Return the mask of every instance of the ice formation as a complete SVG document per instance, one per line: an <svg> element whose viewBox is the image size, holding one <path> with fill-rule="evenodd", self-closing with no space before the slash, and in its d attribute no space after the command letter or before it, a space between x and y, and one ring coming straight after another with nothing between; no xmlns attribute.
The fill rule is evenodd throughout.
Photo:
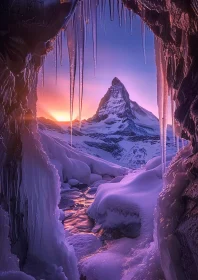
<svg viewBox="0 0 198 280"><path fill-rule="evenodd" d="M78 274L75 256L72 248L66 242L63 229L59 219L60 212L58 206L60 198L60 183L57 171L51 163L50 163L46 153L44 153L36 132L34 124L31 127L34 134L24 127L22 134L23 151L22 164L22 168L23 176L20 193L20 206L21 210L24 214L24 221L25 221L23 230L27 231L28 239L28 252L25 269L33 275L37 276L39 267L43 266L40 277L45 278L47 273L49 278L56 275L56 279L68 279L66 278L60 278L66 275L69 279L78 280Z"/></svg>
<svg viewBox="0 0 198 280"><path fill-rule="evenodd" d="M11 253L11 249L9 237L9 222L8 213L3 210L1 206L0 207L0 226L1 224L0 231L0 242L1 246L0 261L0 280L19 280L17 279L24 280L33 280L34 278L20 271L19 267L19 263L17 257Z"/></svg>
<svg viewBox="0 0 198 280"><path fill-rule="evenodd" d="M166 148L167 128L167 116L168 96L168 88L166 76L166 58L164 57L163 46L161 40L156 37L155 38L155 46L156 56L157 76L157 101L159 114L160 126L161 148L162 146L162 169L163 173L165 171L166 161Z"/></svg>

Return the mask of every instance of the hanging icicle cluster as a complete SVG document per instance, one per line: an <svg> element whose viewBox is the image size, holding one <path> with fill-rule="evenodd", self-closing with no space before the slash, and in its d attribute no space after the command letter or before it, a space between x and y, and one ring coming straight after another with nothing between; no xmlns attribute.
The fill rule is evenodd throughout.
<svg viewBox="0 0 198 280"><path fill-rule="evenodd" d="M72 146L72 127L74 104L75 87L77 68L78 66L79 78L79 125L81 128L82 110L83 99L84 69L84 57L85 43L87 35L87 27L90 23L92 33L93 51L94 72L96 71L97 59L97 28L98 20L97 18L99 13L101 22L104 22L106 10L106 5L109 4L110 18L112 20L114 20L115 14L115 0L82 0L78 2L78 3L74 13L71 19L65 28L66 30L68 50L69 55L70 73L70 111L71 143ZM131 29L132 30L133 13L128 11L124 6L121 0L117 0L117 6L119 21L120 26L123 26L123 19L126 25L127 21L127 17L129 17ZM57 51L59 43L58 39L59 37L57 36L55 47L55 52L56 78L57 76ZM145 45L145 41L143 38L143 45Z"/></svg>

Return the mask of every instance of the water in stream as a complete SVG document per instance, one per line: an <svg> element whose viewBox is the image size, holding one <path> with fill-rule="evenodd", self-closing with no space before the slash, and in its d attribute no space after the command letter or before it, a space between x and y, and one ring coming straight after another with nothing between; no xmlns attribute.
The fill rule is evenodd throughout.
<svg viewBox="0 0 198 280"><path fill-rule="evenodd" d="M64 227L66 230L72 234L83 233L91 233L94 226L94 221L87 216L86 212L89 206L90 206L94 199L95 194L90 194L88 188L82 189L83 190L78 190L74 188L75 189L68 190L64 192L64 198L65 196L64 202L62 201L63 205L65 203L66 208L65 206L64 210L65 214Z"/></svg>

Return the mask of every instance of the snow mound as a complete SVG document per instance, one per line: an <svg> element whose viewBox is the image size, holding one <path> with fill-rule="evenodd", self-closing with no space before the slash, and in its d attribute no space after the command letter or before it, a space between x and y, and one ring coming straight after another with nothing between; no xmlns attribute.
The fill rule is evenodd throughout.
<svg viewBox="0 0 198 280"><path fill-rule="evenodd" d="M75 179L84 184L89 184L97 179L102 178L96 175L102 176L107 175L115 177L124 175L128 172L127 168L120 167L120 166L95 157L78 151L69 146L66 142L57 138L50 136L43 131L40 131L41 142L42 142L44 149L52 162L58 170L61 181L66 182L71 179Z"/></svg>
<svg viewBox="0 0 198 280"><path fill-rule="evenodd" d="M0 280L34 280L36 279L22 272L6 272L1 274L0 272ZM68 279L66 278L65 278L66 280Z"/></svg>
<svg viewBox="0 0 198 280"><path fill-rule="evenodd" d="M74 234L76 235L69 236L67 239L68 242L74 246L74 248L76 255L79 261L82 257L92 254L98 250L101 246L102 245L101 242L95 235L91 234Z"/></svg>
<svg viewBox="0 0 198 280"><path fill-rule="evenodd" d="M159 166L151 170L144 170L129 174L123 178L120 182L116 183L106 183L99 186L97 191L95 200L88 210L88 214L91 218L95 219L97 223L101 224L103 228L115 228L124 225L134 224L137 223L141 223L141 232L145 234L152 234L153 230L153 215L154 209L156 205L157 198L162 188L162 178L161 173L160 166Z"/></svg>
<svg viewBox="0 0 198 280"><path fill-rule="evenodd" d="M155 157L148 161L145 166L145 169L148 170L155 169L153 168L159 167L160 164L161 166L161 156L157 156L159 157ZM171 154L173 155L168 155L166 156L166 160L167 166L168 166L170 162L175 155L176 154Z"/></svg>
<svg viewBox="0 0 198 280"><path fill-rule="evenodd" d="M122 239L114 241L108 244L108 250L101 250L96 254L94 254L85 258L80 261L79 265L80 275L86 276L86 280L94 280L92 279L102 280L164 280L163 273L161 269L159 256L156 247L155 242L150 242L150 243L142 238L130 239L126 238L122 238Z"/></svg>

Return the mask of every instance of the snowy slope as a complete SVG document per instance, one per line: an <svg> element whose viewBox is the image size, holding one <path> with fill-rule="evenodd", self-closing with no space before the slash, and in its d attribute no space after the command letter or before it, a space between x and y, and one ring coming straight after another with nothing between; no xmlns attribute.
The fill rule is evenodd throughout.
<svg viewBox="0 0 198 280"><path fill-rule="evenodd" d="M82 125L80 130L78 121L74 121L73 126L73 147L78 150L126 167L135 169L140 167L153 157L160 155L161 147L160 149L159 121L152 113L143 108L134 101L130 100L129 95L125 87L118 78L114 78L111 86L100 102L96 114L90 119L82 121ZM39 120L39 125L40 131L43 131L50 136L70 142L70 123L61 123L57 124L52 121L43 118ZM168 130L167 145L167 153L171 154L176 152L173 142L171 129Z"/></svg>

